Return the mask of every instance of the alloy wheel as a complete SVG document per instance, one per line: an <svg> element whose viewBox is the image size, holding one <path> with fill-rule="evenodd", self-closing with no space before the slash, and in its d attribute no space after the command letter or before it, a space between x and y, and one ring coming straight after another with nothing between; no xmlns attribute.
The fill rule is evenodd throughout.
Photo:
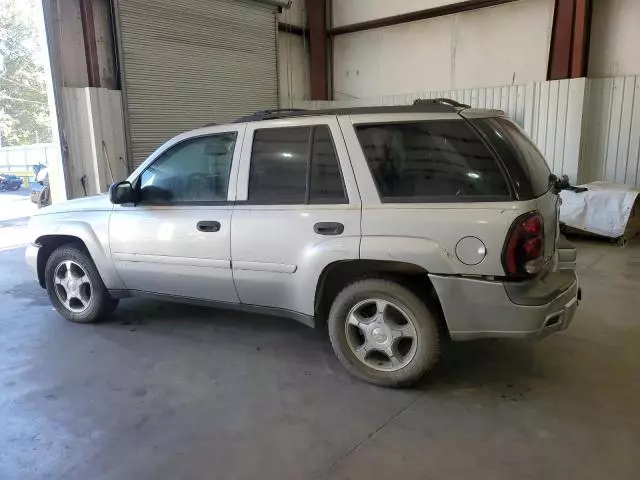
<svg viewBox="0 0 640 480"><path fill-rule="evenodd" d="M414 357L417 349L418 336L414 322L409 314L399 305L393 302L377 298L373 298L358 302L349 312L345 326L348 345L352 352L358 359L369 367L379 371L389 372L399 370L407 366Z"/></svg>
<svg viewBox="0 0 640 480"><path fill-rule="evenodd" d="M84 311L89 307L92 297L92 287L91 282L86 272L82 266L72 260L67 260L60 263L56 268L54 272L54 286L56 295L65 308L73 312L80 313Z"/></svg>

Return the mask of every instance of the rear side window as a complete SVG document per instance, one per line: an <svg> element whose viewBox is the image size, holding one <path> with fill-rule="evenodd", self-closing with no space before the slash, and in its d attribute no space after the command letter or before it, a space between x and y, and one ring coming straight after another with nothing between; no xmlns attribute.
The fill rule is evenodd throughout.
<svg viewBox="0 0 640 480"><path fill-rule="evenodd" d="M551 187L549 168L544 158L529 138L519 128L506 118L478 118L470 120L473 125L478 130L497 153L508 173L518 199L523 200L536 198L546 193Z"/></svg>
<svg viewBox="0 0 640 480"><path fill-rule="evenodd" d="M249 203L258 204L342 204L348 203L337 155L334 146L329 128L325 125L316 126L258 129L254 135L249 178Z"/></svg>
<svg viewBox="0 0 640 480"><path fill-rule="evenodd" d="M550 177L551 172L543 156L531 140L512 122L504 118L498 118L494 120L503 130L506 134L506 139L518 153L523 167L527 172L530 180L533 192L536 197L540 196L547 192L551 187Z"/></svg>
<svg viewBox="0 0 640 480"><path fill-rule="evenodd" d="M342 177L337 155L332 141L330 132L327 127L314 127L314 137L310 170L310 188L309 199L310 203L335 203L339 204L348 203L346 196Z"/></svg>
<svg viewBox="0 0 640 480"><path fill-rule="evenodd" d="M249 182L249 201L254 203L271 204L275 203L288 204L305 203L310 128L304 127L298 128L278 128L257 130L254 135Z"/></svg>
<svg viewBox="0 0 640 480"><path fill-rule="evenodd" d="M360 125L356 127L357 135L382 200L384 202L478 201L505 200L511 198L507 181L499 163L480 137L468 123L462 120L456 120Z"/></svg>

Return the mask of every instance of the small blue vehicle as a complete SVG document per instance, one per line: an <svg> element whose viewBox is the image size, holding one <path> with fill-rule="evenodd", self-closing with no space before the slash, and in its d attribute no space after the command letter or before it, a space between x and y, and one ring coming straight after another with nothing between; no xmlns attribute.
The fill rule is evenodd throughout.
<svg viewBox="0 0 640 480"><path fill-rule="evenodd" d="M5 190L10 191L16 191L20 189L23 183L23 179L15 175L7 174L0 174L0 192Z"/></svg>

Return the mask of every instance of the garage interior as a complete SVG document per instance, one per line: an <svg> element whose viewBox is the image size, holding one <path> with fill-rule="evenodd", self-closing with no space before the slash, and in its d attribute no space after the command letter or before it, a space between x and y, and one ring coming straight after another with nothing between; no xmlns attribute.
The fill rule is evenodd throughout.
<svg viewBox="0 0 640 480"><path fill-rule="evenodd" d="M434 373L412 389L390 391L351 378L335 358L324 329L312 330L289 320L139 299L126 299L109 321L94 325L73 325L60 318L24 263L23 248L0 249L0 419L0 478L131 479L137 478L238 479L482 478L637 479L640 471L640 376L640 298L640 243L636 237L623 244L578 237L578 273L584 297L570 329L540 341L487 340L448 345ZM399 3L380 0L179 0L43 0L60 140L60 158L52 164L52 193L55 201L106 192L109 184L124 178L164 141L181 132L211 123L222 123L263 109L408 104L418 98L449 97L475 106L503 109L535 140L555 173L567 175L574 185L602 181L640 187L640 31L640 3L634 0L407 0Z"/></svg>

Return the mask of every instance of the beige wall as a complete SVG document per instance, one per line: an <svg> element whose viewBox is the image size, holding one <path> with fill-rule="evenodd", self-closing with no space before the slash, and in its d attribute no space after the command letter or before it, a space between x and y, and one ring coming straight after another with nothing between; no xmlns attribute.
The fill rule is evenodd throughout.
<svg viewBox="0 0 640 480"><path fill-rule="evenodd" d="M278 16L278 20L292 25L302 26L306 24L306 4L305 0L292 0L291 8L283 10Z"/></svg>
<svg viewBox="0 0 640 480"><path fill-rule="evenodd" d="M333 0L333 26L339 26L367 21L375 19L407 13L415 11L438 7L462 2L462 0L364 0Z"/></svg>
<svg viewBox="0 0 640 480"><path fill-rule="evenodd" d="M554 4L553 0L522 0L517 2L449 16L337 36L334 43L334 82L336 99L359 98L442 89L453 89L518 84L546 79L550 39ZM367 10L364 0L334 0L334 25L344 24L344 17L335 17L341 12L349 13L347 24L385 10L385 14L401 13L393 5L401 4L403 9L409 4L423 8L446 2L434 0L410 0L399 2L372 0ZM360 5L361 15L354 17L356 4Z"/></svg>
<svg viewBox="0 0 640 480"><path fill-rule="evenodd" d="M84 87L88 86L88 82L87 69L85 57L85 50L79 4L77 0L58 0L57 4L58 8L56 13L58 14L57 34L60 39L60 54L61 64L58 69L60 77L60 83L66 87Z"/></svg>
<svg viewBox="0 0 640 480"><path fill-rule="evenodd" d="M297 35L280 32L278 36L278 54L279 86L280 106L287 108L291 100L308 100L310 96L308 44L301 36Z"/></svg>
<svg viewBox="0 0 640 480"><path fill-rule="evenodd" d="M290 107L294 101L306 100L310 99L309 66L309 48L308 41L301 36L284 32L278 32L278 54L279 88L280 106L284 108ZM293 0L291 8L279 14L278 20L291 25L306 26L306 17L305 0Z"/></svg>
<svg viewBox="0 0 640 480"><path fill-rule="evenodd" d="M640 0L594 0L594 6L590 46L589 77L609 77L640 74Z"/></svg>

